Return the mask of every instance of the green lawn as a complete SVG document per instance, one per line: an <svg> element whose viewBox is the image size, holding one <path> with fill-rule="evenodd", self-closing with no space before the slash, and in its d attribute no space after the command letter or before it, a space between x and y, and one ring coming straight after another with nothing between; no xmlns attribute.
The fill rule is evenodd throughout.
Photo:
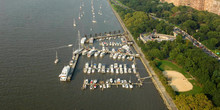
<svg viewBox="0 0 220 110"><path fill-rule="evenodd" d="M169 61L165 60L157 60L156 62L158 63L158 67L161 71L168 70L174 70L179 72L183 74L186 78L190 79L191 80L189 80L193 86L193 90L186 92L175 92L178 94L194 94L199 93L203 90L202 89L199 85L195 80L191 79L192 78L189 74L190 73L188 73L183 69L177 65Z"/></svg>

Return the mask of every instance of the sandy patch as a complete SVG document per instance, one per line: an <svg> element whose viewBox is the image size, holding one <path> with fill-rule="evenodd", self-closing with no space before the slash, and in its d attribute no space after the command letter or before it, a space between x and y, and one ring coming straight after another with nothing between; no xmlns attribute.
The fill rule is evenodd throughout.
<svg viewBox="0 0 220 110"><path fill-rule="evenodd" d="M193 85L185 78L185 76L180 73L176 71L164 71L163 74L167 79L168 77L169 84L174 90L175 91L180 92L184 92L189 91L193 89Z"/></svg>

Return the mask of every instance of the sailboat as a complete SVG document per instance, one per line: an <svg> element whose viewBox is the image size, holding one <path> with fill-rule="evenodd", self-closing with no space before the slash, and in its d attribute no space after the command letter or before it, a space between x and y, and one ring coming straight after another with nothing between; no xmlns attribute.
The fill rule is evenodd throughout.
<svg viewBox="0 0 220 110"><path fill-rule="evenodd" d="M73 26L75 27L76 26L75 19L73 21Z"/></svg>
<svg viewBox="0 0 220 110"><path fill-rule="evenodd" d="M56 52L56 58L54 62L56 65L59 61L57 53L57 50Z"/></svg>
<svg viewBox="0 0 220 110"><path fill-rule="evenodd" d="M78 19L80 20L81 19L80 12L79 15Z"/></svg>
<svg viewBox="0 0 220 110"><path fill-rule="evenodd" d="M95 17L94 16L92 22L95 23L96 23Z"/></svg>

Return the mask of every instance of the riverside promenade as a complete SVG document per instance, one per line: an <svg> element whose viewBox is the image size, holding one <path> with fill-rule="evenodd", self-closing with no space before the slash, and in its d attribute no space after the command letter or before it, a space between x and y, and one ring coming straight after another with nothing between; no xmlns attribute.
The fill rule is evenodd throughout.
<svg viewBox="0 0 220 110"><path fill-rule="evenodd" d="M140 54L140 58L149 74L152 78L152 81L159 92L164 101L164 102L169 110L178 110L174 102L173 101L173 100L166 91L165 87L163 86L158 77L152 69L149 64L149 61L147 61L143 53L140 48L137 44L133 38L133 37L129 31L126 27L125 25L118 14L113 8L111 5L110 1L111 0L108 0L110 6L111 6L112 10L114 13L116 17L120 23L125 33L128 34L125 36L129 38L127 39L134 41L134 45L133 43L134 49L138 52L136 53Z"/></svg>

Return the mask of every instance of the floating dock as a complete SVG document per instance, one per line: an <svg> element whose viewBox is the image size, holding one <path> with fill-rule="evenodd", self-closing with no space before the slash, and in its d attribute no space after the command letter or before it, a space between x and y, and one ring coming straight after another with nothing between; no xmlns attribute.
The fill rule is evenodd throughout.
<svg viewBox="0 0 220 110"><path fill-rule="evenodd" d="M73 60L72 65L70 65L71 70L70 71L67 78L67 81L70 81L74 72L77 62L78 62L79 54L76 54L74 58L75 59L71 59Z"/></svg>

